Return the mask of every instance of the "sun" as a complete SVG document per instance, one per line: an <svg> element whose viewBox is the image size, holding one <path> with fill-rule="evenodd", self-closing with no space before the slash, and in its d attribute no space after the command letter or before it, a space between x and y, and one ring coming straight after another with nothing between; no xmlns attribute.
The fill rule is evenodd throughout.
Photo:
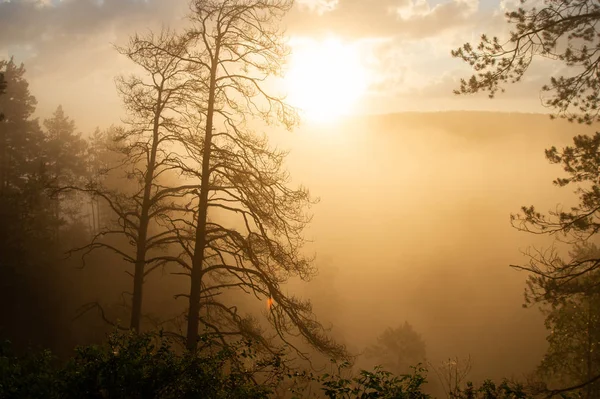
<svg viewBox="0 0 600 399"><path fill-rule="evenodd" d="M355 46L343 43L340 39L333 38L321 41L309 39L296 39L291 41L292 53L288 71L285 76L285 83L288 95L287 99L290 104L298 108L302 116L310 121L325 122L332 121L355 111L355 107L368 89L368 73Z"/></svg>

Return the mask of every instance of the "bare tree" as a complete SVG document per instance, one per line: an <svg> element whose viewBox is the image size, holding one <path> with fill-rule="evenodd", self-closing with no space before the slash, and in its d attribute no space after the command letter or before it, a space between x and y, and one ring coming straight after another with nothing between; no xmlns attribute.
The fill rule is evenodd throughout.
<svg viewBox="0 0 600 399"><path fill-rule="evenodd" d="M325 353L338 357L345 355L345 349L328 338L314 317L310 303L285 294L281 285L294 276L307 280L315 273L310 260L302 254L303 229L311 219L305 210L313 202L305 188L292 189L288 187L289 177L283 168L286 153L269 148L266 137L253 131L250 126L257 122L280 123L290 129L297 120L297 113L279 97L270 94L265 83L270 76L278 75L288 51L276 23L292 5L292 0L197 0L192 3L192 26L184 35L189 42L188 53L180 58L196 67L195 75L198 84L203 84L204 102L197 109L202 114L200 128L184 140L186 152L184 173L189 178L200 182L200 188L193 202L187 205L193 219L172 218L173 230L178 232L183 253L177 259L188 263L186 269L191 279L187 332L187 348L196 349L200 327L223 340L231 336L252 338L271 350L277 338L293 346L290 336L300 336ZM267 318L275 332L268 337L251 316L243 316L234 297L236 292L246 293L267 304Z"/></svg>
<svg viewBox="0 0 600 399"><path fill-rule="evenodd" d="M457 356L454 358L450 358L439 365L435 365L427 361L428 368L434 372L441 384L443 392L448 399L460 398L462 392L465 387L467 380L472 368L472 360L470 356L466 358L462 359Z"/></svg>
<svg viewBox="0 0 600 399"><path fill-rule="evenodd" d="M178 160L173 148L186 124L189 114L187 109L202 88L195 86L196 81L188 78L194 67L177 56L184 53L186 44L181 37L165 29L158 35L151 33L143 37L137 35L132 37L127 47L118 48L119 52L125 55L145 71L145 77L132 76L117 78L117 85L128 113L127 128L121 129L115 137L115 149L122 154L120 163L111 167L125 172L127 179L136 183L130 192L109 189L96 182L89 185L86 190L94 196L102 198L107 202L116 218L116 224L103 229L95 235L91 243L80 250L85 250L85 255L96 248L105 248L117 253L126 261L134 265L132 301L130 328L139 332L142 314L143 287L145 276L173 259L155 254L177 240L175 235L161 225L161 221L168 213L177 211L176 199L185 195L186 190L194 190L197 186L179 186L174 188L162 182L178 165ZM108 236L120 236L126 238L134 250L117 246Z"/></svg>

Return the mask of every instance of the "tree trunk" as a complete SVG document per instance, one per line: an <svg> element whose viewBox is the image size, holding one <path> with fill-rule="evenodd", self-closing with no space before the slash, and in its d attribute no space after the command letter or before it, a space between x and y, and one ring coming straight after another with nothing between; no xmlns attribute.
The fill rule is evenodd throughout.
<svg viewBox="0 0 600 399"><path fill-rule="evenodd" d="M215 51L215 54L212 60L206 123L202 165L201 185L199 197L199 208L195 239L194 255L192 260L191 281L189 300L187 336L187 340L186 345L189 350L195 350L197 346L199 325L199 321L202 278L202 270L204 259L204 252L206 244L206 226L207 222L210 166L211 148L213 129L216 83L216 77L219 55L219 43L217 39Z"/></svg>
<svg viewBox="0 0 600 399"><path fill-rule="evenodd" d="M95 208L94 203L94 198L92 197L90 201L91 209L91 217L90 221L91 225L90 224L91 234L94 235L95 235L97 231L96 224Z"/></svg>
<svg viewBox="0 0 600 399"><path fill-rule="evenodd" d="M0 126L0 196L2 196L5 192L6 183L8 174L7 169L7 155L6 132L4 126Z"/></svg>
<svg viewBox="0 0 600 399"><path fill-rule="evenodd" d="M151 193L154 176L159 139L160 115L163 109L162 94L162 84L157 94L156 111L154 118L152 146L151 146L144 184L144 193L141 206L136 249L136 255L132 301L132 309L131 314L130 329L139 334L142 314L143 289L146 260L147 238L149 222L149 214L151 203Z"/></svg>
<svg viewBox="0 0 600 399"><path fill-rule="evenodd" d="M131 319L130 324L130 329L139 334L140 329L142 310L143 288L144 281L146 240L146 234L145 234L139 236L137 246L136 259L134 275L134 279L132 301Z"/></svg>
<svg viewBox="0 0 600 399"><path fill-rule="evenodd" d="M55 220L55 224L54 239L57 244L60 242L60 221L61 213L60 194L61 193L57 192L54 199L53 210ZM59 157L57 154L56 165L54 183L57 187L61 187L61 181L60 177L61 169L59 163ZM58 141L58 138L55 139Z"/></svg>
<svg viewBox="0 0 600 399"><path fill-rule="evenodd" d="M592 308L591 301L588 301L588 308L587 331L587 381L591 381L592 377L592 324L591 326L592 320ZM587 392L586 399L592 399L592 384L588 382L587 387Z"/></svg>

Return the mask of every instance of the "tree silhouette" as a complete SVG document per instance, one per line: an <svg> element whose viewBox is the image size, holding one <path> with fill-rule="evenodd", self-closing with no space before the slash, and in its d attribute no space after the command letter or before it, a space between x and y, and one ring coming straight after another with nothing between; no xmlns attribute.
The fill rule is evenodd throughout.
<svg viewBox="0 0 600 399"><path fill-rule="evenodd" d="M46 130L45 134L46 138L44 145L44 173L48 185L56 189L53 194L54 219L56 219L55 234L57 240L60 225L65 223L65 217L73 221L78 219L81 209L81 199L76 197L76 192L69 192L57 190L61 187L80 184L87 176L87 166L85 160L85 154L87 147L87 143L76 131L75 122L66 115L60 105L54 113L51 118L45 120L43 124Z"/></svg>
<svg viewBox="0 0 600 399"><path fill-rule="evenodd" d="M4 78L4 73L0 72L0 95L5 94L6 86L6 82ZM0 114L0 122L4 119L4 115L1 111Z"/></svg>
<svg viewBox="0 0 600 399"><path fill-rule="evenodd" d="M575 136L573 146L567 146L561 151L553 147L545 152L550 163L561 164L568 177L555 179L554 183L560 187L576 185L575 191L579 197L579 204L569 209L560 207L546 215L539 212L534 206L522 207L521 213L510 216L513 226L522 231L537 234L551 235L561 241L568 243L579 243L587 241L600 231L600 160L598 153L600 142L600 132L592 136ZM536 250L529 250L530 263L526 266L513 266L533 273L529 278L526 296L527 304L550 300L555 301L588 288L580 286L581 278L600 268L600 260L597 256L575 257L566 261L562 259L557 251L552 248L546 251Z"/></svg>
<svg viewBox="0 0 600 399"><path fill-rule="evenodd" d="M595 298L598 293L600 261L599 253L588 244L600 230L600 186L599 188L600 168L598 150L600 143L600 132L592 136L575 136L574 145L566 147L560 151L554 147L546 151L546 155L551 163L561 164L568 177L555 179L554 183L560 187L576 185L575 191L579 197L579 204L569 209L558 207L547 215L538 212L534 206L523 207L519 214L511 215L512 224L519 230L535 234L549 235L569 245L575 244L575 251L566 260L554 246L545 250L529 249L526 253L529 258L528 265L511 265L512 267L529 272L525 295L526 305L545 304L549 309L546 322L548 327L557 332L549 337L550 345L546 371L559 370L553 364L553 354L564 350L564 340L574 330L578 331L578 336L583 336L593 339L592 323L595 316ZM578 383L553 392L557 394L586 387L590 390L596 391L596 381L600 380L600 370L590 368L585 373L577 371ZM562 369L571 378L574 372L567 370L568 359L581 355L581 347L570 347L573 351L569 357L564 354L558 356L566 366ZM578 357L582 365L592 365L591 359ZM585 313L581 313L587 302L589 305ZM586 345L590 346L595 343L589 341ZM569 339L571 343L576 341Z"/></svg>
<svg viewBox="0 0 600 399"><path fill-rule="evenodd" d="M589 291L571 295L558 302L552 303L546 310L546 326L550 332L547 338L549 347L539 368L539 372L551 381L555 379L563 385L583 383L590 380L600 372L600 358L598 354L598 348L600 344L600 320L599 293L595 288ZM598 247L587 245L577 247L573 255L577 259L583 259L593 256L598 256ZM583 397L590 399L598 397L600 390L598 381L587 385L582 391ZM581 280L598 281L597 273L593 273Z"/></svg>
<svg viewBox="0 0 600 399"><path fill-rule="evenodd" d="M503 44L498 37L482 36L477 48L468 43L451 53L469 63L476 72L469 80L462 79L457 94L488 92L492 98L504 84L519 82L536 57L547 58L563 62L574 74L567 76L552 76L548 85L542 86L542 91L549 95L544 100L545 105L556 110L558 115L572 121L589 124L599 120L600 100L600 80L598 75L600 38L595 27L600 17L600 4L587 0L544 0L540 8L537 4L527 7L527 1L521 1L522 7L506 14L509 23L515 25L509 39ZM600 133L593 136L575 136L573 145L560 151L553 147L545 152L550 163L561 164L568 177L555 179L554 183L559 186L576 185L576 192L579 196L579 204L569 209L560 207L546 215L537 211L534 206L523 207L520 213L511 216L512 225L520 230L536 234L547 234L570 244L585 242L599 232L598 212L600 208L600 160L598 156ZM554 247L547 250L528 249L529 265L511 265L531 273L525 294L526 304L543 303L560 306L578 296L597 291L593 277L600 264L600 260L596 255L563 259ZM556 395L583 388L599 380L600 376L597 372L581 383L545 393ZM564 322L563 317L554 322Z"/></svg>
<svg viewBox="0 0 600 399"><path fill-rule="evenodd" d="M185 196L186 192L196 189L198 185L171 187L161 183L171 170L180 165L171 144L178 140L189 116L187 109L195 103L196 92L200 91L195 80L188 78L194 67L182 61L181 56L185 46L180 37L167 29L156 35L151 32L145 36L134 35L127 46L117 49L144 70L144 76L118 77L117 85L129 117L126 121L127 126L114 132L113 150L121 155L117 163L108 167L104 172L115 171L125 173L129 188L112 189L103 185L97 178L82 190L102 199L109 205L112 214L117 218L116 222L103 228L93 237L92 242L79 250L85 251L84 256L95 249L104 248L116 253L134 266L130 328L139 333L142 316L143 286L146 275L176 258L160 256L164 248L176 240L176 236L159 222L167 213L176 209L172 198ZM106 238L111 236L124 237L131 247L125 248Z"/></svg>
<svg viewBox="0 0 600 399"><path fill-rule="evenodd" d="M585 344L590 351L595 342L595 305L599 284L600 257L598 251L588 245L600 230L600 168L599 159L600 132L592 136L575 136L572 145L560 150L554 147L546 151L546 156L551 163L560 164L568 177L557 178L553 183L560 187L575 186L575 192L579 197L579 205L566 209L560 206L547 214L542 214L533 206L523 207L520 213L511 216L513 227L526 232L552 236L559 241L570 245L575 244L575 252L565 259L555 247L544 250L528 249L529 265L511 265L517 269L529 272L525 295L526 305L543 304L549 308L547 315L547 327L553 331L549 338L550 348L545 367L547 372L562 370L571 380L571 386L553 392L558 393L587 387L590 398L597 389L595 382L600 380L600 372L589 357L581 355L583 349L575 344L573 331L577 331L576 336L594 340ZM568 369L569 360L576 356L580 366L589 365L587 371ZM554 364L559 358L565 367L561 369ZM567 335L570 348L565 349ZM570 350L571 354L567 356L565 351Z"/></svg>
<svg viewBox="0 0 600 399"><path fill-rule="evenodd" d="M72 166L83 164L82 154L75 147L68 147L74 143L82 144L76 136L45 134L32 116L35 110L36 99L30 94L23 65L17 66L12 60L0 62L7 84L5 95L0 96L0 107L6 115L0 123L0 331L3 336L10 339L22 348L32 340L45 346L57 346L68 341L64 327L64 306L68 301L68 294L62 285L61 273L64 268L63 249L73 243L65 241L58 243L56 233L60 221L56 211L56 203L52 187L57 180L66 179L67 174L76 180L80 171ZM77 232L69 237L82 237L86 231L73 223L69 232ZM58 154L55 149L62 146L70 152ZM60 173L56 173L57 162L65 166Z"/></svg>
<svg viewBox="0 0 600 399"><path fill-rule="evenodd" d="M396 328L387 328L377 339L377 343L366 348L365 352L365 356L370 359L375 359L386 370L398 375L410 374L410 367L416 366L420 363L425 363L426 354L425 343L421 337L407 321L404 324Z"/></svg>
<svg viewBox="0 0 600 399"><path fill-rule="evenodd" d="M287 50L276 22L293 4L288 0L245 0L209 1L200 0L192 2L192 27L186 30L187 54L178 57L196 68L193 73L195 81L203 85L201 103L193 104L200 116L198 123L183 140L186 153L180 170L189 181L200 183L198 193L188 202L187 209L192 218L173 217L172 223L182 249L176 260L182 263L191 280L187 321L187 347L192 350L196 347L201 324L208 335L213 334L224 340L229 337L242 336L259 342L266 349L273 350L275 338L294 346L289 336L298 334L320 350L336 357L345 355L345 349L330 340L314 317L310 303L285 294L281 286L291 277L309 278L314 272L310 260L300 252L303 243L302 230L311 219L304 211L312 202L306 188L292 189L287 187L289 178L283 167L286 152L271 149L265 136L255 133L249 126L261 120L270 123L280 123L289 128L296 122L296 112L279 98L269 93L264 82L270 76L279 74ZM242 315L232 292L249 294L268 305L267 318L276 332L269 338L252 317Z"/></svg>
<svg viewBox="0 0 600 399"><path fill-rule="evenodd" d="M33 176L40 174L40 164L36 160L40 159L41 145L44 139L37 120L30 119L37 103L36 99L29 93L29 83L24 79L25 69L23 65L17 66L12 59L8 61L0 61L0 69L3 73L7 84L5 95L0 96L0 108L4 114L5 118L0 124L0 195L21 192L27 184L33 182Z"/></svg>
<svg viewBox="0 0 600 399"><path fill-rule="evenodd" d="M582 123L591 123L599 118L600 106L600 83L598 71L600 60L599 50L600 40L596 26L600 18L600 4L591 0L544 0L542 3L524 0L517 10L506 13L508 23L514 25L509 38L504 42L499 38L482 35L480 43L476 46L466 42L461 48L452 51L452 55L462 59L471 65L476 72L469 80L462 79L457 94L488 92L491 98L500 90L504 91L502 84L518 82L522 78L536 57L558 60L570 67L573 74L569 76L552 76L548 84L542 87L542 91L549 95L544 100L545 105L555 109L561 117Z"/></svg>
<svg viewBox="0 0 600 399"><path fill-rule="evenodd" d="M566 284L548 284L545 279L530 277L529 284L530 290L534 287L545 292L536 302L542 305L542 310L546 317L545 324L550 333L547 338L549 344L546 354L537 370L545 383L559 384L565 386L583 384L580 394L587 398L598 397L600 385L594 379L600 372L600 359L597 348L600 344L600 316L598 283L600 275L596 269L573 278ZM582 244L576 244L570 253L571 263L585 262L591 259L598 258L600 251L596 245L586 242ZM569 264L558 259L554 261L563 263L563 268L568 268Z"/></svg>

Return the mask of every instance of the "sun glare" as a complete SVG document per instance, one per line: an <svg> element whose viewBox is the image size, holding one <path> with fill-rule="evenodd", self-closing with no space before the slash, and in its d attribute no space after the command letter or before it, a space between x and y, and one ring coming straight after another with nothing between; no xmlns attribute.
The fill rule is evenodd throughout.
<svg viewBox="0 0 600 399"><path fill-rule="evenodd" d="M368 75L357 50L354 46L343 43L340 39L331 38L323 41L316 41L307 39L291 41L292 51L291 61L285 79L289 103L299 109L303 117L311 121L324 122L332 121L351 113L359 100L367 90L368 82Z"/></svg>

